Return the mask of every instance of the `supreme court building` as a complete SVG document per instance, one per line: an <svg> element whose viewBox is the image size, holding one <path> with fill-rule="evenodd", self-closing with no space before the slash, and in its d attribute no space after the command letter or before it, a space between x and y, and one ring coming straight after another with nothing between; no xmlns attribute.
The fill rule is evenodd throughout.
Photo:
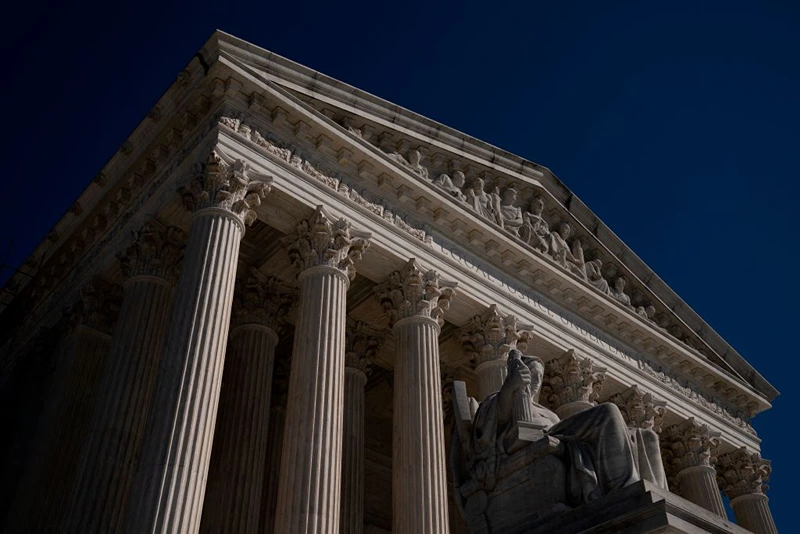
<svg viewBox="0 0 800 534"><path fill-rule="evenodd" d="M6 533L444 533L643 532L776 533L765 492L771 469L750 420L769 406L778 393L547 169L224 33L216 31L5 287L0 308L0 390L3 407L2 513Z"/></svg>

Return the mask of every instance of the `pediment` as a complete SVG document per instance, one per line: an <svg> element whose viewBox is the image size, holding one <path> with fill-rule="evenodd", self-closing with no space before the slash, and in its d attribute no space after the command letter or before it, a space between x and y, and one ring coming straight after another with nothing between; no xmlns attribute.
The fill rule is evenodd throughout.
<svg viewBox="0 0 800 534"><path fill-rule="evenodd" d="M533 287L553 294L546 271L559 270L572 282L556 292L575 310L625 339L645 339L653 329L681 346L679 350L711 363L728 376L748 384L771 400L778 393L630 250L546 168L524 160L320 74L251 46L241 54L234 40L222 35L221 55L236 68L267 85L283 100L282 106L263 94L252 97L249 104L275 123L290 122L295 138L328 155L319 176L363 207L390 217L416 239L431 242L434 235L445 236L513 275L526 277ZM573 234L564 239L569 256L582 248L583 262L597 265L588 276L570 262L536 246L517 224L519 217L526 223L536 218L535 199L543 201L540 219L548 229L545 240L559 240L551 236L563 222L570 225ZM644 342L644 350L673 354L672 347ZM466 199L470 189L477 193L486 209L477 208L474 198ZM626 280L622 291L613 290L617 277ZM517 198L504 204L504 196L513 188ZM499 214L506 207L513 224ZM466 185L454 187L462 175ZM295 111L306 112L300 120ZM360 152L370 157L353 156Z"/></svg>

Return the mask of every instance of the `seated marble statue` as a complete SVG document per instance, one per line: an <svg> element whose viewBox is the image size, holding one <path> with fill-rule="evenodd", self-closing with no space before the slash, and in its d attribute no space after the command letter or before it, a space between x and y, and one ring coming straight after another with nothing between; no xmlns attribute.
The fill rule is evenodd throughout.
<svg viewBox="0 0 800 534"><path fill-rule="evenodd" d="M480 405L475 416L467 466L473 478L486 480L496 477L494 471L501 458L537 443L519 439L521 427L541 428L544 437L556 438L560 444L556 454L562 458L566 468L567 505L575 506L600 498L613 490L631 485L641 479L637 467L627 426L617 406L610 404L602 404L570 416L562 420L553 412L537 402L543 379L544 365L540 358L523 356L518 350L511 350L508 359L508 374L499 392L488 396ZM521 412L526 412L528 421L519 421Z"/></svg>
<svg viewBox="0 0 800 534"><path fill-rule="evenodd" d="M428 169L421 165L421 153L416 149L408 151L408 160L401 154L397 152L393 152L388 154L392 159L394 159L422 177L426 179L429 177Z"/></svg>
<svg viewBox="0 0 800 534"><path fill-rule="evenodd" d="M466 202L466 197L462 191L466 181L464 173L460 171L454 171L452 178L447 174L441 174L432 182L444 190L449 194L462 202Z"/></svg>

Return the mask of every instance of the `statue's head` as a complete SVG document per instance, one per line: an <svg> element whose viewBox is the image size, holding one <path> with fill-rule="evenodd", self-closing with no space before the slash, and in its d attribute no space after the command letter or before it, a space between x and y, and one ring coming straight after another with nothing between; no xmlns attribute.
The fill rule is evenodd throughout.
<svg viewBox="0 0 800 534"><path fill-rule="evenodd" d="M561 223L559 227L559 235L565 240L568 238L571 232L571 228L569 224L567 223Z"/></svg>
<svg viewBox="0 0 800 534"><path fill-rule="evenodd" d="M533 200L531 204L531 209L534 214L541 217L544 207L544 203L541 197L537 196Z"/></svg>
<svg viewBox="0 0 800 534"><path fill-rule="evenodd" d="M518 195L516 189L512 187L508 187L504 192L504 202L507 204L513 204L516 200Z"/></svg>
<svg viewBox="0 0 800 534"><path fill-rule="evenodd" d="M455 171L453 175L453 177L452 181L455 186L461 189L464 185L466 180L464 173L461 171Z"/></svg>
<svg viewBox="0 0 800 534"><path fill-rule="evenodd" d="M420 164L421 158L421 153L417 150L415 149L410 151L408 155L409 161L411 165L416 166Z"/></svg>
<svg viewBox="0 0 800 534"><path fill-rule="evenodd" d="M626 283L625 279L623 277L619 277L615 279L614 285L615 289L617 292L622 293L625 287Z"/></svg>

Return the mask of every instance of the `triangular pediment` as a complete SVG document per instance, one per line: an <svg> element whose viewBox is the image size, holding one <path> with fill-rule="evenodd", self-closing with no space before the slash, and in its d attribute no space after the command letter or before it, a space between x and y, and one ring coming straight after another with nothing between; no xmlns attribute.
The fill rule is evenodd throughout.
<svg viewBox="0 0 800 534"><path fill-rule="evenodd" d="M219 34L219 56L243 73L272 87L273 93L284 97L286 106L267 106L271 121L280 120L298 109L307 113L305 124L291 116L298 136L308 135L318 150L330 153L326 166L337 187L360 204L383 213L393 210L398 223L420 240L431 239L432 234L445 235L511 273L527 276L536 288L536 265L512 254L504 246L509 243L526 250L530 256L544 261L551 269L559 269L581 287L589 288L604 307L616 307L614 315L623 319L597 315L590 298L575 305L581 313L596 320L612 322L604 327L618 330L626 340L640 330L655 329L682 344L685 350L709 362L728 375L749 384L771 400L778 393L623 243L548 169L503 151L302 66L224 34ZM353 151L368 151L379 164L336 172L337 164L347 166ZM559 249L557 258L551 250L563 244L553 235L562 223L568 223L572 231L565 241L567 253ZM337 140L317 132L310 122L320 122L337 132ZM564 261L564 256L575 256L582 248L584 268L582 273L580 262ZM547 230L531 236L530 221L540 221L539 227ZM616 279L625 279L625 287L615 292ZM535 212L536 198L545 204L540 213ZM538 236L548 245L536 247ZM571 298L568 287L564 298Z"/></svg>

